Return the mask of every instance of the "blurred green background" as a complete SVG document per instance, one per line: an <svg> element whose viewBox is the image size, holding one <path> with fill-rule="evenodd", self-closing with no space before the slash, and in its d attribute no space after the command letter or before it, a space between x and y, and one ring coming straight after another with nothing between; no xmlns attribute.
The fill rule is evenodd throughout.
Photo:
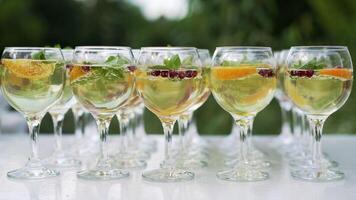
<svg viewBox="0 0 356 200"><path fill-rule="evenodd" d="M193 46L201 48L209 48L212 54L216 46L231 45L255 45L270 46L275 50L284 49L294 45L316 45L320 44L348 46L353 57L356 58L356 12L356 0L300 0L296 1L278 0L59 0L55 1L43 0L0 0L0 51L6 46L41 46L59 44L63 46L92 45L122 45L137 48L144 46ZM195 114L200 134L228 134L232 124L232 118L218 106L211 96L207 103L198 110ZM329 118L325 126L325 133L356 133L356 93L352 92L347 104ZM255 123L254 132L258 134L278 134L280 130L280 109L275 99L265 110L258 114ZM145 111L145 129L150 133L158 133L162 131L158 120L151 112ZM65 123L65 132L73 132L73 124L72 115L68 114ZM51 132L52 128L50 119L47 115L42 125L42 132ZM112 126L112 132L116 132L117 124L115 121Z"/></svg>

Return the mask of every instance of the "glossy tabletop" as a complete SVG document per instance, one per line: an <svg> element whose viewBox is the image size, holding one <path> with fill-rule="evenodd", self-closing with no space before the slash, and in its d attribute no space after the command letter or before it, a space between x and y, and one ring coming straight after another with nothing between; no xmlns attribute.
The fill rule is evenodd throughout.
<svg viewBox="0 0 356 200"><path fill-rule="evenodd" d="M320 183L303 182L294 180L290 175L286 163L274 148L268 147L274 137L255 137L255 144L267 154L272 163L269 180L260 182L250 182L236 183L221 181L216 178L215 173L220 168L222 161L218 153L212 150L210 165L207 169L196 172L196 177L194 181L181 183L150 183L142 180L140 171L132 171L130 178L118 181L90 181L78 180L75 174L75 170L63 170L60 177L38 181L25 181L13 180L6 177L6 171L24 166L29 150L28 136L24 134L11 135L3 134L0 138L0 146L2 150L0 154L0 200L35 200L39 199L48 200L122 200L231 200L239 199L244 200L314 200L352 200L356 199L356 136L346 135L326 135L324 139L324 150L334 159L340 163L340 168L346 173L346 179L338 182ZM54 144L53 135L40 135L40 145L41 157L46 157L52 152ZM163 156L162 152L163 136L149 136L158 140L158 151L150 158L147 169L157 167ZM219 143L223 137L205 137L212 146ZM81 157L86 166L95 161L95 156ZM64 143L68 146L75 141L74 136L64 136ZM112 136L110 145L112 150L117 147L118 137Z"/></svg>

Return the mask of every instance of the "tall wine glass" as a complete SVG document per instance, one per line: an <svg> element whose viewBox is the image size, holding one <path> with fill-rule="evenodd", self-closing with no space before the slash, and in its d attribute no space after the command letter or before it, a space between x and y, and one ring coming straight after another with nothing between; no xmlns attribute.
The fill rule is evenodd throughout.
<svg viewBox="0 0 356 200"><path fill-rule="evenodd" d="M333 113L343 106L350 94L352 86L353 76L353 67L350 54L347 47L341 46L301 46L291 48L287 59L288 69L285 74L285 86L287 94L295 105L306 114L309 122L310 130L314 138L312 150L312 154L309 167L292 170L291 174L294 178L310 181L329 181L343 179L345 175L336 168L329 168L322 163L323 158L321 144L322 130L325 120Z"/></svg>
<svg viewBox="0 0 356 200"><path fill-rule="evenodd" d="M289 51L290 50L283 50L274 54L275 56L277 67L277 79L278 77L277 88L275 93L275 97L279 104L281 109L281 117L282 121L281 132L278 136L275 142L278 146L281 146L290 144L293 140L291 115L292 103L285 93L284 90L284 73L286 69L286 59L288 55Z"/></svg>
<svg viewBox="0 0 356 200"><path fill-rule="evenodd" d="M31 152L27 164L23 168L11 171L7 173L8 177L22 179L38 179L60 175L58 171L44 167L42 164L38 155L38 142L37 138L39 133L40 123L43 117L52 105L54 105L60 98L63 92L65 80L65 67L62 53L60 49L56 48L26 47L7 47L3 52L1 61L3 66L3 72L1 75L1 83L2 94L12 107L23 114L28 124L31 142Z"/></svg>
<svg viewBox="0 0 356 200"><path fill-rule="evenodd" d="M69 154L69 152L65 152L62 147L62 129L64 117L66 113L75 103L75 98L74 100L72 89L70 85L69 70L66 70L66 80L65 85L62 96L56 104L50 108L49 112L52 118L54 130L55 142L55 149L53 153L50 157L45 160L45 164L50 166L62 168L63 167L78 167L81 163L80 161ZM67 68L69 68L71 64L73 56L73 50L69 49L62 49L62 52Z"/></svg>
<svg viewBox="0 0 356 200"><path fill-rule="evenodd" d="M201 93L192 107L185 113L179 116L178 121L178 128L180 140L179 145L177 163L179 167L186 169L197 169L205 167L208 165L206 156L203 150L204 141L200 138L195 125L193 118L193 112L203 105L206 101L210 95L209 84L209 79L208 81L210 71L211 61L209 50L205 49L198 49L198 53L202 64L202 76L204 80L205 88L201 92ZM190 126L194 123L193 127Z"/></svg>
<svg viewBox="0 0 356 200"><path fill-rule="evenodd" d="M143 113L145 109L145 108L143 104L141 100L141 103L137 106L135 106L133 118L131 120L131 132L132 132L135 144L141 150L145 152L151 153L155 151L156 149L157 143L154 139L147 137L147 135L144 129ZM139 57L140 53L140 49L134 49L132 50L135 60L136 61L137 61Z"/></svg>
<svg viewBox="0 0 356 200"><path fill-rule="evenodd" d="M237 162L232 169L218 172L217 176L221 179L231 181L256 181L268 179L268 173L262 169L255 166L250 155L251 151L248 147L247 140L247 136L252 133L252 127L254 118L256 114L266 107L273 98L276 85L276 80L274 60L272 58L272 52L270 47L218 47L215 51L213 58L213 65L210 78L211 90L214 97L219 105L225 110L231 114L240 129L240 152L237 156Z"/></svg>
<svg viewBox="0 0 356 200"><path fill-rule="evenodd" d="M101 180L107 180L123 178L129 176L128 172L115 168L112 163L114 161L108 157L106 149L106 142L110 123L112 118L125 103L129 98L133 91L134 87L134 79L133 75L126 66L131 65L133 58L131 49L127 47L101 47L89 46L87 47L76 47L74 54L72 69L70 71L70 79L74 94L78 102L82 104L84 108L90 112L95 119L98 127L98 131L100 135L100 155L97 163L94 168L78 172L78 177L86 179Z"/></svg>
<svg viewBox="0 0 356 200"><path fill-rule="evenodd" d="M165 150L164 161L161 165L161 168L149 171L143 172L143 178L149 181L164 182L174 182L187 180L191 180L195 177L192 172L176 168L172 150L172 135L174 124L180 115L188 111L190 107L194 105L201 92L204 88L204 81L202 75L201 63L196 48L188 47L143 47L138 60L138 68L136 71L136 81L138 91L146 107L156 115L160 120L163 127L165 138Z"/></svg>

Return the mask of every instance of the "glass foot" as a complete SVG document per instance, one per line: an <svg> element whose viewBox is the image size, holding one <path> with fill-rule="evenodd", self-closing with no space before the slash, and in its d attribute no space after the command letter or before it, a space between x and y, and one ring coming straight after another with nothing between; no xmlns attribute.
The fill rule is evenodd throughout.
<svg viewBox="0 0 356 200"><path fill-rule="evenodd" d="M261 181L266 180L269 178L269 174L266 172L260 170L249 168L247 165L246 167L242 167L228 170L224 171L221 171L217 173L217 177L222 180L237 182L246 182Z"/></svg>
<svg viewBox="0 0 356 200"><path fill-rule="evenodd" d="M249 167L253 169L263 169L271 167L271 162L263 160L249 160L248 162ZM235 160L226 161L225 164L228 167L233 168L241 163L241 159L233 159Z"/></svg>
<svg viewBox="0 0 356 200"><path fill-rule="evenodd" d="M76 168L81 166L81 161L74 158L70 156L62 155L55 155L55 154L45 160L44 163L46 165L51 167L60 168Z"/></svg>
<svg viewBox="0 0 356 200"><path fill-rule="evenodd" d="M162 168L160 169L159 169L143 172L142 176L145 180L153 182L176 182L189 181L194 179L194 173L185 170L179 169L174 169Z"/></svg>
<svg viewBox="0 0 356 200"><path fill-rule="evenodd" d="M147 166L147 162L144 160L137 159L131 158L127 158L123 157L121 158L115 159L113 163L114 166L120 169L143 169Z"/></svg>
<svg viewBox="0 0 356 200"><path fill-rule="evenodd" d="M340 180L344 179L344 173L340 171L332 169L323 169L307 168L309 169L304 169L296 170L291 172L291 176L297 179L305 181L317 182L321 182L332 181Z"/></svg>
<svg viewBox="0 0 356 200"><path fill-rule="evenodd" d="M37 166L39 167L26 167L14 170L7 173L7 176L11 178L18 179L42 179L46 178L55 177L59 175L60 174L59 171L52 169L47 168L42 166Z"/></svg>
<svg viewBox="0 0 356 200"><path fill-rule="evenodd" d="M297 169L312 168L313 166L313 162L311 158L306 158L304 159L300 159L290 160L289 162L289 166L293 169ZM338 167L338 163L335 161L330 160L325 158L322 158L321 163L322 168L334 168Z"/></svg>
<svg viewBox="0 0 356 200"><path fill-rule="evenodd" d="M177 167L181 169L189 169L193 170L205 168L209 165L208 164L206 161L201 160L185 159L183 160L178 160L176 164Z"/></svg>
<svg viewBox="0 0 356 200"><path fill-rule="evenodd" d="M77 174L78 178L90 180L112 180L125 178L129 176L129 172L124 171L117 169L91 169L93 170L89 170L79 171Z"/></svg>

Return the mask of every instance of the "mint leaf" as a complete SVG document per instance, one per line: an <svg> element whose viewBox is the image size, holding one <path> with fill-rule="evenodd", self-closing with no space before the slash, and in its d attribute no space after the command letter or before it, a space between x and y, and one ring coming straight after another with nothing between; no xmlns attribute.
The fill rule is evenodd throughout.
<svg viewBox="0 0 356 200"><path fill-rule="evenodd" d="M309 62L302 64L304 63L300 60L297 61L297 63L293 63L292 66L292 68L299 69L311 69L315 70L322 69L327 67L326 61L322 59L318 60L315 58L311 59L313 60L307 61Z"/></svg>
<svg viewBox="0 0 356 200"><path fill-rule="evenodd" d="M61 49L61 45L60 44L56 44L55 43L54 48L58 48Z"/></svg>
<svg viewBox="0 0 356 200"><path fill-rule="evenodd" d="M125 58L116 56L109 56L105 62L105 64L111 65L113 67L121 67L126 64L129 64L129 60Z"/></svg>
<svg viewBox="0 0 356 200"><path fill-rule="evenodd" d="M178 55L177 54L173 56L169 59L164 59L164 64L166 68L171 69L179 69L181 65L181 61Z"/></svg>
<svg viewBox="0 0 356 200"><path fill-rule="evenodd" d="M189 56L183 60L182 63L184 65L192 65L193 61L193 56Z"/></svg>
<svg viewBox="0 0 356 200"><path fill-rule="evenodd" d="M31 55L31 58L35 60L46 60L45 54L44 50L41 50L41 51L34 53Z"/></svg>

